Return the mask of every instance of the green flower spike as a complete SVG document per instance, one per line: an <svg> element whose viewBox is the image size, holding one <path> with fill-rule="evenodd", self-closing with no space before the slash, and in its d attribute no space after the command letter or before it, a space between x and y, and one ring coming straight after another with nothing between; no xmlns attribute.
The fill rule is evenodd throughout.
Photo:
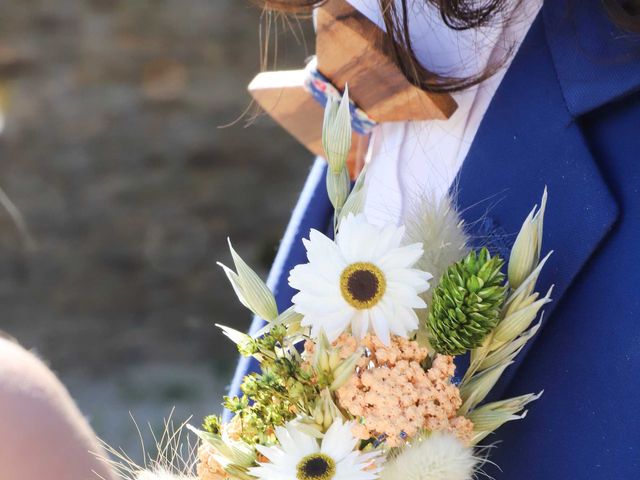
<svg viewBox="0 0 640 480"><path fill-rule="evenodd" d="M433 295L432 303L427 322L432 347L440 354L459 355L479 346L490 332L496 327L505 296L504 275L501 271L504 261L498 256L491 257L487 249L483 248L480 252L472 251L463 259L449 268L444 274L439 285Z"/></svg>

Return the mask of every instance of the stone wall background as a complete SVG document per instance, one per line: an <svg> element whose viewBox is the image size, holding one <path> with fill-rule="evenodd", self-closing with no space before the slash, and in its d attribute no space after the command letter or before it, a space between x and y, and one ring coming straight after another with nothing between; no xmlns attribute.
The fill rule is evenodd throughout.
<svg viewBox="0 0 640 480"><path fill-rule="evenodd" d="M8 211L0 208L0 327L42 356L63 379L100 436L137 456L135 429L127 413L131 411L139 423L158 426L175 404L177 420L217 411L236 359L234 348L214 329L215 322L246 329L250 317L236 301L216 261L228 261L227 234L247 261L265 275L311 162L308 153L265 117L244 129L246 117L228 128L217 128L238 119L250 102L245 86L259 69L259 11L246 0L5 0L0 7L0 104L5 128L0 133L0 186L23 218L27 230L21 232ZM301 66L310 49L290 35L280 36L279 67Z"/></svg>

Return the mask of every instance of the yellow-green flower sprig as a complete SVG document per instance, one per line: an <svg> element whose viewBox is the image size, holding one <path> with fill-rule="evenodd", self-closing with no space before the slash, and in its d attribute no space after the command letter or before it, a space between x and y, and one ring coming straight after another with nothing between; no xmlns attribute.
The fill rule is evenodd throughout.
<svg viewBox="0 0 640 480"><path fill-rule="evenodd" d="M207 432L216 435L221 435L222 431L222 421L220 416L216 415L209 415L204 418L202 426L202 429Z"/></svg>
<svg viewBox="0 0 640 480"><path fill-rule="evenodd" d="M287 345L286 330L284 326L275 326L261 338L243 344L243 354L258 356L261 360L261 373L253 373L246 376L241 386L242 397L225 397L224 406L238 417L240 424L240 438L249 444L258 444L267 445L275 442L275 427L283 424L301 414L310 413L320 393L318 387L314 384L312 372L305 370L299 354L294 348Z"/></svg>

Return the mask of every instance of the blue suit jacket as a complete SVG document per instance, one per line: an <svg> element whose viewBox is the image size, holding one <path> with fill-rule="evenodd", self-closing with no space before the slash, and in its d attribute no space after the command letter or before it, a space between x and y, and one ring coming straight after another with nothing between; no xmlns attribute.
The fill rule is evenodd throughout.
<svg viewBox="0 0 640 480"><path fill-rule="evenodd" d="M507 73L486 114L459 176L459 205L480 239L493 232L492 249L507 252L527 213L547 185L550 195L544 231L544 251L555 250L538 285L543 292L554 283L554 302L546 308L543 329L507 372L493 395L503 397L545 390L544 397L532 406L528 419L506 425L491 439L503 441L491 454L503 472L489 468L491 476L512 480L599 479L632 480L640 476L640 38L621 33L611 24L598 0L574 1L571 13L565 0L546 2ZM270 276L280 308L288 307L293 291L286 285L289 268L306 260L300 239L312 228L327 229L332 211L324 188L324 165L319 161L314 165ZM252 366L241 361L234 383L236 392L241 376Z"/></svg>

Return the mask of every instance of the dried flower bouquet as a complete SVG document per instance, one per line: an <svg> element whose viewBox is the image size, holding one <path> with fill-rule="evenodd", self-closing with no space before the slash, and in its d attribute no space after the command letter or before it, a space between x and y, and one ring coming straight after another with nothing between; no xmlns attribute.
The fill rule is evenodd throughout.
<svg viewBox="0 0 640 480"><path fill-rule="evenodd" d="M546 195L524 222L507 262L485 248L473 250L451 199L420 202L403 226L370 224L361 212L366 194L364 170L352 189L345 165L352 137L347 93L342 100L329 101L326 110L322 141L328 158L327 189L336 214L333 239L312 229L304 243L309 261L291 270L288 283L297 291L288 310L279 313L272 292L231 247L235 269L223 267L241 303L265 321L265 326L255 337L221 326L243 355L259 360L261 370L245 376L241 396L227 397L223 405L234 415L227 424L217 416L208 416L200 429L192 428L200 439L196 473L200 480L470 480L481 472L489 453L480 443L506 422L524 418L526 405L540 397L537 393L490 403L483 402L503 373L537 331L536 317L550 298L550 291L541 297L536 291L536 281L548 257L540 258ZM456 377L456 356L468 354L470 359L467 370ZM151 471L132 471L132 478L154 478ZM167 470L155 478L171 478ZM184 472L176 478L191 478Z"/></svg>

